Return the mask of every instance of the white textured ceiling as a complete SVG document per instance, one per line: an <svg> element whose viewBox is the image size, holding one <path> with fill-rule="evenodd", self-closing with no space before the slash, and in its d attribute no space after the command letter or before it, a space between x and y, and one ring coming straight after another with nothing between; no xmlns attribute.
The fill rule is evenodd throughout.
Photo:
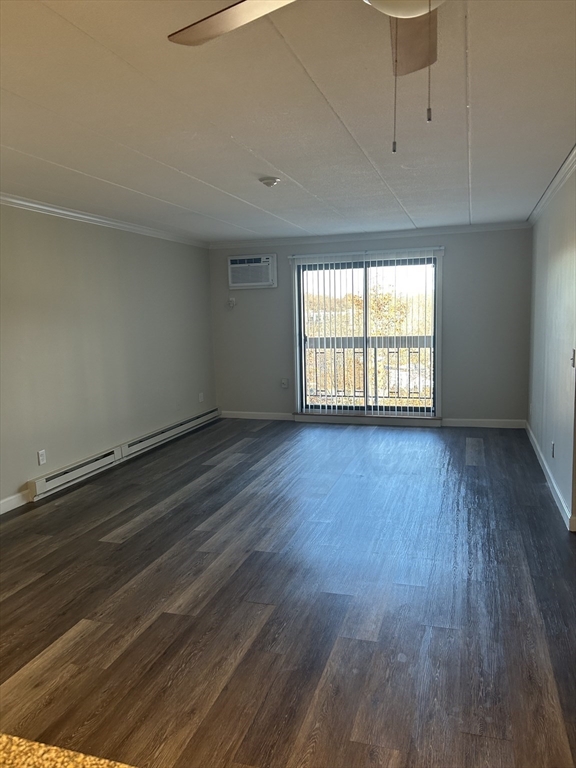
<svg viewBox="0 0 576 768"><path fill-rule="evenodd" d="M198 49L169 44L166 35L231 3L227 0L1 0L2 192L207 241L341 234L525 220L574 144L576 133L576 1L568 0L448 0L439 10L439 62L432 68L433 122L426 125L426 71L398 79L398 154L391 153L393 87L388 18L358 0L302 0ZM257 181L265 175L279 176L281 184L270 190Z"/></svg>

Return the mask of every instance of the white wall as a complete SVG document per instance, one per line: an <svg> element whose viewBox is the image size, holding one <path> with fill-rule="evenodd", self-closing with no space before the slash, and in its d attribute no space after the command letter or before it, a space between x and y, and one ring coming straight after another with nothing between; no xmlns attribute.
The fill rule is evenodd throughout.
<svg viewBox="0 0 576 768"><path fill-rule="evenodd" d="M573 511L574 437L575 371L570 362L572 351L576 344L576 175L573 170L561 188L557 190L544 209L534 226L534 251L529 424L536 449L558 503L567 519ZM572 513L572 527L576 531L576 516ZM555 458L551 453L551 443L555 442Z"/></svg>
<svg viewBox="0 0 576 768"><path fill-rule="evenodd" d="M443 282L442 387L442 414L444 418L490 420L526 420L528 408L529 339L532 231L525 229L444 234L440 232L426 235L368 240L314 241L296 245L270 244L260 247L236 247L211 251L212 305L218 402L223 411L243 412L292 413L295 408L293 314L289 255L297 255L444 246ZM233 310L227 307L227 255L278 252L278 289L232 291L238 303ZM291 389L282 390L280 379L290 377Z"/></svg>
<svg viewBox="0 0 576 768"><path fill-rule="evenodd" d="M23 490L26 481L177 421L216 407L209 305L209 266L206 250L108 228L2 206L0 359L1 475L0 498L5 499ZM36 453L40 449L47 450L47 465L39 468ZM199 404L198 392L204 392L204 402Z"/></svg>

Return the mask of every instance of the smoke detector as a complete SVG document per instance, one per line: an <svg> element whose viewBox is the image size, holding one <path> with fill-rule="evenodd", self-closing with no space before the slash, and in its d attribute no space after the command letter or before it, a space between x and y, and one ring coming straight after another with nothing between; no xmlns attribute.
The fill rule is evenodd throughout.
<svg viewBox="0 0 576 768"><path fill-rule="evenodd" d="M275 186L280 182L280 178L270 177L264 177L259 179L260 182L265 185L265 186L270 188Z"/></svg>

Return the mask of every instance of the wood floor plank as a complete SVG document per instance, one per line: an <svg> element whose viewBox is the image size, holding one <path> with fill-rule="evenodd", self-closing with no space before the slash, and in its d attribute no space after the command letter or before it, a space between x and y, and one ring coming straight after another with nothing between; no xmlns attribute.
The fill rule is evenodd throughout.
<svg viewBox="0 0 576 768"><path fill-rule="evenodd" d="M162 615L156 608L141 614L131 615L117 619L112 623L106 623L102 622L102 626L106 628L101 637L93 637L89 639L76 651L74 660L78 667L104 670L108 669L123 653L128 651L134 642L153 625L157 618Z"/></svg>
<svg viewBox="0 0 576 768"><path fill-rule="evenodd" d="M112 568L117 577L117 586L121 586L139 573L163 555L173 546L187 537L195 528L198 518L190 512L185 504L173 510L171 514L152 523L128 538L124 543L108 545L108 550L99 564Z"/></svg>
<svg viewBox="0 0 576 768"><path fill-rule="evenodd" d="M35 738L54 716L54 709L51 705L51 693L58 687L72 678L77 681L80 677L80 671L75 656L86 640L98 641L108 628L108 625L83 619L43 651L0 686L0 720L3 729L9 732L17 732L29 738Z"/></svg>
<svg viewBox="0 0 576 768"><path fill-rule="evenodd" d="M259 542L265 532L259 529L254 530L249 529L238 540L226 548L222 553L215 557L197 578L191 583L183 587L165 606L166 612L195 615L199 614L208 604L215 595L225 587L245 561L249 559L254 550L255 545ZM211 554L202 552L204 556ZM266 602L264 601L251 601L255 602Z"/></svg>
<svg viewBox="0 0 576 768"><path fill-rule="evenodd" d="M5 599L33 582L45 574L41 572L28 571L16 568L12 570L3 571L0 580L0 601Z"/></svg>
<svg viewBox="0 0 576 768"><path fill-rule="evenodd" d="M58 666L47 685L34 691L34 696L30 696L27 700L25 708L19 710L18 718L11 711L9 719L1 726L10 732L14 731L26 738L37 740L42 732L68 711L70 700L77 700L81 698L86 687L90 683L91 675L89 670L76 664L67 664L63 663Z"/></svg>
<svg viewBox="0 0 576 768"><path fill-rule="evenodd" d="M427 629L413 618L410 605L418 593L419 587L400 587L396 586L396 599L387 609L380 632L378 648L374 653L364 696L355 717L351 740L404 753L408 751L412 736L417 705L418 667L422 643Z"/></svg>
<svg viewBox="0 0 576 768"><path fill-rule="evenodd" d="M380 631L385 617L393 608L397 596L402 594L405 590L394 585L394 579L397 573L397 561L395 557L384 554L372 552L363 559L363 569L357 569L359 578L351 605L340 632L341 636L360 640L377 641L380 635Z"/></svg>
<svg viewBox="0 0 576 768"><path fill-rule="evenodd" d="M0 639L0 681L6 681L21 668L68 631L90 612L92 605L97 604L102 593L106 591L104 585L109 589L113 574L110 568L88 566L84 568L80 562L74 568L67 569L65 574L48 574L34 582L43 585L34 596L27 594L28 603L19 601L25 590L20 590L2 603L2 631Z"/></svg>
<svg viewBox="0 0 576 768"><path fill-rule="evenodd" d="M463 765L467 768L520 768L515 762L513 745L511 741L470 734L464 734L461 738L461 752L459 765Z"/></svg>
<svg viewBox="0 0 576 768"><path fill-rule="evenodd" d="M466 582L462 566L437 559L433 564L427 586L425 599L426 609L426 615L424 621L428 626L452 629L462 628L466 622L465 604L466 594Z"/></svg>
<svg viewBox="0 0 576 768"><path fill-rule="evenodd" d="M122 514L124 510L150 496L150 490L139 487L136 483L127 483L119 487L112 481L108 486L102 487L92 483L87 485L82 496L74 496L71 500L65 496L61 497L54 509L50 509L50 501L46 506L47 513L40 524L34 527L38 532L56 536L65 535L68 540L78 536L83 536L102 524L106 520L112 520Z"/></svg>
<svg viewBox="0 0 576 768"><path fill-rule="evenodd" d="M207 466L215 466L221 464L232 454L236 454L243 455L246 448L255 442L255 438L242 438L236 442L230 447L225 449L203 462Z"/></svg>
<svg viewBox="0 0 576 768"><path fill-rule="evenodd" d="M466 458L465 460L466 466L485 466L484 447L484 440L481 438L474 438L468 437L466 440Z"/></svg>
<svg viewBox="0 0 576 768"><path fill-rule="evenodd" d="M188 498L197 490L205 487L215 480L219 479L221 474L223 465L227 467L234 467L244 459L243 454L229 454L222 463L207 471L187 485L172 494L165 499L134 518L129 522L102 538L102 541L120 544L151 523L163 517Z"/></svg>
<svg viewBox="0 0 576 768"><path fill-rule="evenodd" d="M117 545L93 541L94 537L90 535L78 535L74 532L69 536L67 532L53 535L54 545L49 547L46 552L34 558L34 567L45 574L51 574L71 568L80 561L85 566L102 566L113 553Z"/></svg>
<svg viewBox="0 0 576 768"><path fill-rule="evenodd" d="M351 733L357 711L365 694L366 683L374 654L377 648L377 644L340 637L336 641L293 746L286 768L308 768L325 765L335 768L346 768L346 763L342 760L349 760L348 751Z"/></svg>
<svg viewBox="0 0 576 768"><path fill-rule="evenodd" d="M88 510L95 506L100 507L111 497L117 497L118 493L109 479L108 485L102 486L94 482L89 482L78 487L71 489L52 498L48 498L33 506L27 508L24 514L16 512L14 516L2 522L3 538L9 537L14 533L19 534L29 532L52 535L54 534L53 526L68 518L73 510L77 509L79 503L84 508ZM134 491L133 487L129 486L129 490Z"/></svg>
<svg viewBox="0 0 576 768"><path fill-rule="evenodd" d="M515 758L517 765L529 764L535 768L573 768L574 764L549 654L543 619L539 610L530 575L522 542L519 536L513 559L501 565L501 580L509 586L506 592L501 593L504 642L510 688L512 719L512 730Z"/></svg>
<svg viewBox="0 0 576 768"><path fill-rule="evenodd" d="M89 617L99 621L112 622L120 618L124 619L128 617L162 613L165 606L178 594L189 585L194 583L214 559L209 553L198 552L196 548L205 539L205 534L193 530L136 575L97 607Z"/></svg>
<svg viewBox="0 0 576 768"><path fill-rule="evenodd" d="M47 552L59 546L58 540L53 536L25 532L13 538L5 537L2 526L2 537L0 540L0 561L2 564L2 569L13 570L21 567L24 562L27 569L34 570L34 566L37 559L44 556Z"/></svg>
<svg viewBox="0 0 576 768"><path fill-rule="evenodd" d="M498 581L493 577L480 581L468 580L466 627L463 631L461 731L466 733L498 740L512 740L512 723L511 700L504 643L504 629L502 622ZM475 740L468 740L473 745Z"/></svg>
<svg viewBox="0 0 576 768"><path fill-rule="evenodd" d="M198 526L198 530L217 532L226 524L232 522L236 524L250 519L263 509L267 509L272 495L264 490L266 484L262 482L262 477L256 479L252 479L241 491L212 513Z"/></svg>
<svg viewBox="0 0 576 768"><path fill-rule="evenodd" d="M130 712L130 721L119 726L118 721L126 707L123 703L109 713L99 726L83 744L84 750L93 753L110 732L112 723L116 723L113 740L108 742L108 748L121 761L144 767L152 766L173 765L207 714L274 609L270 606L243 603L213 630L206 633L200 623L192 632L186 631L175 638L171 646L171 653L162 666L156 665L147 676L142 676L134 691L134 697Z"/></svg>
<svg viewBox="0 0 576 768"><path fill-rule="evenodd" d="M573 757L573 760L576 766L576 721L571 719L565 719L565 725L567 734Z"/></svg>
<svg viewBox="0 0 576 768"><path fill-rule="evenodd" d="M261 578L247 597L248 600L278 605L288 599L293 599L300 594L322 591L326 584L326 572L332 557L332 552L328 549L323 547L317 549L314 561L310 561L300 547L293 549L289 546L285 552L279 553L273 557L274 565L267 573L263 573ZM314 539L318 532L318 523L311 523L308 527L310 542Z"/></svg>
<svg viewBox="0 0 576 768"><path fill-rule="evenodd" d="M87 752L82 747L103 724L118 705L127 712L125 701L130 698L131 692L164 655L179 636L193 628L194 620L189 617L161 614L107 670L93 669L78 698L66 700L66 710L38 735L38 740L63 747ZM104 757L108 751L108 745L115 735L115 727L109 728L92 753ZM120 717L118 724L125 725L126 717Z"/></svg>
<svg viewBox="0 0 576 768"><path fill-rule="evenodd" d="M190 613L195 616L200 627L206 626L211 630L219 627L238 607L244 603L247 594L262 571L269 566L270 553L252 552L233 573L233 577L223 582L219 589L215 588L214 592L202 607L192 608ZM255 645L261 646L258 637L255 641Z"/></svg>
<svg viewBox="0 0 576 768"><path fill-rule="evenodd" d="M321 593L310 607L306 624L286 654L283 666L254 719L235 756L235 760L249 765L284 766L303 721L336 639L339 628L347 610L350 598L346 596Z"/></svg>
<svg viewBox="0 0 576 768"><path fill-rule="evenodd" d="M277 673L283 660L279 654L250 650L246 655L206 715L200 726L175 764L175 768L226 768L230 763L268 692L275 681Z"/></svg>
<svg viewBox="0 0 576 768"><path fill-rule="evenodd" d="M416 704L412 714L414 718L410 748L408 752L408 764L420 768L445 768L450 765L458 765L461 741L463 737L459 728L460 723L461 657L463 643L461 630L449 629L442 627L428 627L421 646L416 676Z"/></svg>
<svg viewBox="0 0 576 768"><path fill-rule="evenodd" d="M377 641L387 608L384 599L383 590L380 585L367 584L360 587L359 594L354 597L340 632L340 636L358 640Z"/></svg>
<svg viewBox="0 0 576 768"><path fill-rule="evenodd" d="M339 760L338 768L405 768L407 759L406 755L396 750L390 750L379 746L362 744L355 742L349 742L343 750ZM314 768L325 768L319 765Z"/></svg>

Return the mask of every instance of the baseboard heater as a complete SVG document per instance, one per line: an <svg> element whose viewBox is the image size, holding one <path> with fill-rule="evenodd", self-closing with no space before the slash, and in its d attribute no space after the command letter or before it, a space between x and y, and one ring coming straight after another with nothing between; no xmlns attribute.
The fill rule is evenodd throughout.
<svg viewBox="0 0 576 768"><path fill-rule="evenodd" d="M41 477L28 481L28 491L30 500L35 501L87 478L127 459L193 430L217 418L220 414L219 409L212 410L149 434L130 442L98 454L92 457Z"/></svg>
<svg viewBox="0 0 576 768"><path fill-rule="evenodd" d="M141 452L174 438L184 433L196 428L202 424L215 418L219 415L219 409L212 409L212 410L149 434L121 446L122 457L127 458Z"/></svg>
<svg viewBox="0 0 576 768"><path fill-rule="evenodd" d="M64 488L104 469L114 464L123 458L119 447L95 456L42 477L37 478L28 482L29 498L34 501Z"/></svg>

